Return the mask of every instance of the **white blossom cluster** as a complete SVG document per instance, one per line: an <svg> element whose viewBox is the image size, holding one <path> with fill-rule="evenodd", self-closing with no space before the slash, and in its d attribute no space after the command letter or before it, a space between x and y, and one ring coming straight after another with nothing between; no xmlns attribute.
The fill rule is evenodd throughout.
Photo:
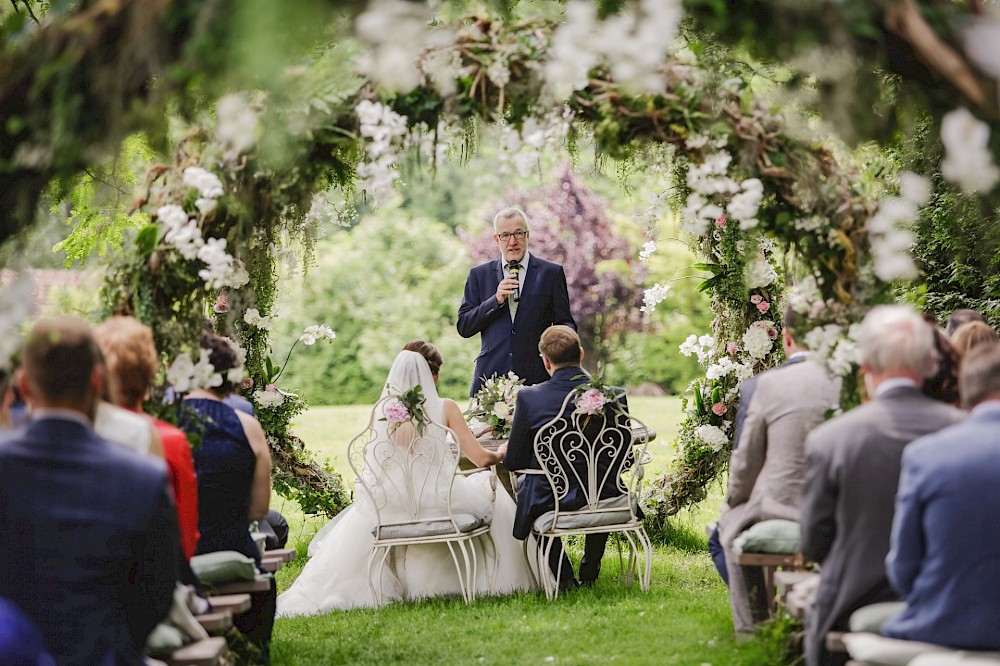
<svg viewBox="0 0 1000 666"><path fill-rule="evenodd" d="M221 373L216 372L214 366L209 360L211 352L206 349L200 349L199 361L195 363L189 353L183 352L177 355L167 370L167 379L176 394L182 394L197 389L218 387L224 382Z"/></svg>
<svg viewBox="0 0 1000 666"><path fill-rule="evenodd" d="M316 324L306 327L303 334L299 337L299 341L308 346L314 345L317 340L327 339L332 340L336 338L336 333L328 326Z"/></svg>
<svg viewBox="0 0 1000 666"><path fill-rule="evenodd" d="M353 207L348 205L347 201L344 197L334 198L332 188L324 192L318 192L312 196L310 208L303 220L303 226L314 225L321 226L328 223L335 223L340 227L348 228L352 226L356 213Z"/></svg>
<svg viewBox="0 0 1000 666"><path fill-rule="evenodd" d="M1000 51L997 47L1000 42L1000 17L995 13L987 13L976 17L964 31L964 41L966 54L980 69L1000 83ZM998 102L1000 102L1000 87L998 87Z"/></svg>
<svg viewBox="0 0 1000 666"><path fill-rule="evenodd" d="M679 351L684 355L688 357L696 355L700 364L705 367L715 354L715 346L716 342L714 337L706 334L699 337L692 333L679 347Z"/></svg>
<svg viewBox="0 0 1000 666"><path fill-rule="evenodd" d="M406 117L396 113L382 103L363 100L355 108L360 124L360 134L365 140L365 149L368 159L357 166L357 171L362 180L362 186L376 202L388 200L394 194L393 183L399 176L396 166L401 160L400 154L408 131Z"/></svg>
<svg viewBox="0 0 1000 666"><path fill-rule="evenodd" d="M197 252L197 258L205 263L207 268L199 270L198 276L212 289L220 289L224 287L241 288L249 281L249 275L243 265L226 252L227 239L208 238Z"/></svg>
<svg viewBox="0 0 1000 666"><path fill-rule="evenodd" d="M656 283L651 287L644 290L644 303L639 310L647 314L654 312L658 304L665 300L670 289L670 285L663 285Z"/></svg>
<svg viewBox="0 0 1000 666"><path fill-rule="evenodd" d="M582 0L575 0L567 4L565 20L554 33L545 68L546 87L557 101L565 101L576 91L586 87L590 70L603 60L609 67L615 81L628 91L658 93L664 91L664 80L659 68L677 33L683 10L679 0L641 0L638 7L608 17L603 21L598 21L595 4Z"/></svg>
<svg viewBox="0 0 1000 666"><path fill-rule="evenodd" d="M930 184L924 177L904 171L900 177L900 197L885 197L880 203L879 210L867 223L876 273L881 280L886 281L915 278L919 273L909 250L915 241L915 237L909 227L915 222L920 206L925 204L930 198Z"/></svg>
<svg viewBox="0 0 1000 666"><path fill-rule="evenodd" d="M810 350L817 359L824 363L831 373L837 376L843 377L849 374L857 363L857 336L859 328L859 324L853 324L845 331L842 326L835 324L829 324L822 326L815 327L804 335L804 346Z"/></svg>
<svg viewBox="0 0 1000 666"><path fill-rule="evenodd" d="M257 328L269 331L273 329L273 320L275 316L274 314L267 316L261 315L256 308L248 308L244 314L244 322Z"/></svg>
<svg viewBox="0 0 1000 666"><path fill-rule="evenodd" d="M359 69L382 89L399 92L408 91L421 83L421 72L417 69L421 54L428 47L445 45L453 39L449 33L440 28L433 29L429 27L430 13L426 5L402 0L375 0L358 18L355 25L356 36L368 45L358 59Z"/></svg>
<svg viewBox="0 0 1000 666"><path fill-rule="evenodd" d="M257 112L251 107L248 95L244 93L231 93L221 98L216 105L216 137L225 148L232 153L232 157L248 151L256 145L259 127L259 120Z"/></svg>
<svg viewBox="0 0 1000 666"><path fill-rule="evenodd" d="M824 301L815 275L808 275L788 289L788 304L794 311L802 314L811 320L820 317L825 311L833 311L833 304Z"/></svg>
<svg viewBox="0 0 1000 666"><path fill-rule="evenodd" d="M761 252L754 260L747 263L744 269L744 280L746 284L746 288L750 290L769 286L777 280L778 274L770 262L769 262Z"/></svg>
<svg viewBox="0 0 1000 666"><path fill-rule="evenodd" d="M654 240L651 240L644 242L643 247L639 254L639 259L643 262L647 261L656 250L656 244Z"/></svg>
<svg viewBox="0 0 1000 666"><path fill-rule="evenodd" d="M772 320L759 320L752 323L742 337L742 341L744 348L749 356L756 360L760 360L767 356L773 349L774 342L778 336Z"/></svg>
<svg viewBox="0 0 1000 666"><path fill-rule="evenodd" d="M194 203L201 213L206 214L215 209L217 198L221 196L224 192L221 180L215 174L200 167L187 167L183 173L183 181L185 185L199 190L200 196Z"/></svg>
<svg viewBox="0 0 1000 666"><path fill-rule="evenodd" d="M0 292L0 369L9 370L12 365L11 361L21 345L22 339L19 329L23 322L34 314L36 300L34 296L35 283L28 271L21 271L13 282L5 286Z"/></svg>
<svg viewBox="0 0 1000 666"><path fill-rule="evenodd" d="M717 452L721 450L723 446L729 443L730 439L722 429L716 426L708 424L703 424L694 429L693 434L694 439L699 441L710 447L713 451Z"/></svg>
<svg viewBox="0 0 1000 666"><path fill-rule="evenodd" d="M256 403L262 408L267 409L281 406L284 402L284 394L277 389L272 385L268 385L266 389L254 391L252 395Z"/></svg>
<svg viewBox="0 0 1000 666"><path fill-rule="evenodd" d="M735 362L728 356L721 356L717 361L706 369L706 375L707 379L712 380L722 379L732 373L739 382L747 379L753 375L753 370L751 366L746 364Z"/></svg>
<svg viewBox="0 0 1000 666"><path fill-rule="evenodd" d="M763 184L759 179L751 178L738 182L727 175L732 159L731 154L723 150L708 156L702 164L691 164L687 174L687 185L691 190L682 213L684 230L697 236L707 235L713 222L718 226L726 225L728 218L738 221L742 230L754 228L759 222L756 217L763 194Z"/></svg>
<svg viewBox="0 0 1000 666"><path fill-rule="evenodd" d="M985 193L991 190L1000 179L1000 169L993 163L989 145L990 128L986 123L979 120L965 108L959 108L944 115L941 127L941 137L945 150L945 157L941 164L942 174L946 179L956 183L967 193L981 192Z"/></svg>
<svg viewBox="0 0 1000 666"><path fill-rule="evenodd" d="M498 172L502 174L515 173L521 177L528 177L539 163L543 150L562 144L568 131L571 115L568 111L562 115L553 114L541 119L530 117L525 120L520 130L507 125L502 126L498 156Z"/></svg>

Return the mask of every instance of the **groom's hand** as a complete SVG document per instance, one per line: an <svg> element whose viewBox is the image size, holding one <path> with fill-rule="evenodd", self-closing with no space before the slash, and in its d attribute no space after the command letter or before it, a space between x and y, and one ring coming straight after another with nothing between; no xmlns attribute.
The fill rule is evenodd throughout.
<svg viewBox="0 0 1000 666"><path fill-rule="evenodd" d="M518 287L519 283L517 279L512 277L505 278L499 283L496 294L496 298L499 304L503 304Z"/></svg>

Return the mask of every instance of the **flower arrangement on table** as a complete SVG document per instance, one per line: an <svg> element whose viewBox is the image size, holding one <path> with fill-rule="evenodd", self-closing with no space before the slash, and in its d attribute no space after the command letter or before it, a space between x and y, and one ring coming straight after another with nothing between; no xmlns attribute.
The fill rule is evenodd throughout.
<svg viewBox="0 0 1000 666"><path fill-rule="evenodd" d="M427 424L427 417L424 407L426 400L422 392L422 388L419 384L386 401L383 406L384 417L378 420L388 422L390 435L402 424L409 422L414 424L418 435L422 436Z"/></svg>
<svg viewBox="0 0 1000 666"><path fill-rule="evenodd" d="M513 419L517 393L524 385L524 381L511 371L506 375L500 376L494 375L485 381L475 395L472 406L463 414L468 422L476 421L487 424L491 427L494 439L504 439L509 435Z"/></svg>

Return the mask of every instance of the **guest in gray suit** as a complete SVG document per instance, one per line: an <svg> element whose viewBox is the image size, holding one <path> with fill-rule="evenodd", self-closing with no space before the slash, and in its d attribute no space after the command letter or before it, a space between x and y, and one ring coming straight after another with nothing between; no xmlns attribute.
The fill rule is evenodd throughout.
<svg viewBox="0 0 1000 666"><path fill-rule="evenodd" d="M788 359L801 361L774 369L760 375L747 410L740 439L732 454L728 491L722 515L718 522L719 537L724 551L729 580L734 629L738 635L753 633L754 622L766 619L768 606L760 569L740 567L732 544L739 534L755 523L772 519L798 520L805 459L803 443L807 432L821 422L827 410L838 402L840 382L829 375L824 367L808 357L808 352L796 343L793 316L786 323L782 335L783 348Z"/></svg>
<svg viewBox="0 0 1000 666"><path fill-rule="evenodd" d="M962 423L915 441L904 451L886 571L894 589L904 596L907 606L901 614L885 622L882 629L885 636L944 645L961 649L1000 650L1000 486L997 482L1000 477L1000 348L994 343L972 353L964 362L960 375L960 390L964 407L971 408L971 415Z"/></svg>
<svg viewBox="0 0 1000 666"><path fill-rule="evenodd" d="M859 335L861 366L867 389L873 400L816 428L806 440L807 469L801 516L802 550L806 557L822 564L821 579L816 598L807 616L806 656L808 666L843 664L847 656L826 652L825 635L832 630L845 630L851 612L867 604L896 600L886 577L884 559L888 552L894 501L903 450L912 440L957 422L963 414L952 406L923 395L918 387L934 369L936 356L933 328L909 306L881 306L873 309L863 320Z"/></svg>

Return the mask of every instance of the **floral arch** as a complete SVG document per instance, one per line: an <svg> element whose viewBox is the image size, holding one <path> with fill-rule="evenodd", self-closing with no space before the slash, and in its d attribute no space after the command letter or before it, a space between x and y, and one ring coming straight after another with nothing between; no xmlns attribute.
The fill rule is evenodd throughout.
<svg viewBox="0 0 1000 666"><path fill-rule="evenodd" d="M603 22L590 2L569 3L565 21L509 23L475 17L429 26L426 8L418 3L384 0L356 17L361 59L348 44L332 44L301 65L286 70L278 91L228 95L177 143L173 163L154 166L132 211L142 223L130 249L107 282L104 299L110 311L127 312L156 325L158 346L170 360L193 351L206 313L223 296L227 312L218 313L246 351L246 367L256 387L267 386L280 371L269 358L268 322L276 303L276 258L288 243L302 242L308 253L312 230L321 219L350 219L356 196L377 201L396 181L400 164L428 164L473 150L480 123L502 123L509 157L526 159L550 142L573 144L582 131L591 133L600 154L635 165L648 160L669 161L675 181L671 196L710 278L702 286L711 293L716 318L711 333L689 340L683 351L699 355L707 374L695 380L672 471L652 484L653 524L704 496L704 487L727 465L739 380L778 362L779 303L784 302L784 275L794 276L797 287L786 299L810 320L809 342L845 380L845 396L854 395L848 328L869 305L888 298L891 280L912 275L914 266L896 252L909 242L895 226L912 219L929 194L922 179L903 179L899 194L878 207L858 187L857 171L759 105L750 87L717 57L700 59L693 49L670 50L681 16L680 4L653 2L630 5ZM258 394L253 398L276 459L276 487L294 496L307 512L336 513L350 501L340 477L316 463L289 429L290 419L305 406L294 394L276 402ZM647 291L647 307L654 308L665 292L659 284Z"/></svg>

